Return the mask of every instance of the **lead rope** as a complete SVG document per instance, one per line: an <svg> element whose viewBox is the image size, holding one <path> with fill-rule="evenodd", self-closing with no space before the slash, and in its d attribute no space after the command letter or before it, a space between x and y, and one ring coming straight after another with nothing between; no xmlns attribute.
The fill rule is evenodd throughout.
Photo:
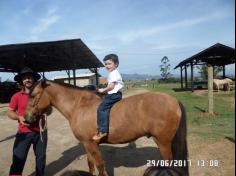
<svg viewBox="0 0 236 176"><path fill-rule="evenodd" d="M47 128L47 116L48 115L44 114L44 118L40 118L39 122L40 134L40 138L43 143L42 131L43 133ZM43 121L44 120L45 124L44 122L44 126L42 125Z"/></svg>

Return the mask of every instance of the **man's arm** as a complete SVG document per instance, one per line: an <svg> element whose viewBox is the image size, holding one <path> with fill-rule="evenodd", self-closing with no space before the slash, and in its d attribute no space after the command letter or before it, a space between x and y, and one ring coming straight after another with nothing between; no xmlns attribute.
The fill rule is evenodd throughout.
<svg viewBox="0 0 236 176"><path fill-rule="evenodd" d="M17 114L18 113L13 110L11 109L10 108L7 114L8 117L13 120L17 120L21 123L26 126L27 126L29 125L25 123L25 120L23 116L20 116Z"/></svg>
<svg viewBox="0 0 236 176"><path fill-rule="evenodd" d="M19 117L17 113L13 110L9 109L8 113L7 114L8 117L13 120L19 120Z"/></svg>

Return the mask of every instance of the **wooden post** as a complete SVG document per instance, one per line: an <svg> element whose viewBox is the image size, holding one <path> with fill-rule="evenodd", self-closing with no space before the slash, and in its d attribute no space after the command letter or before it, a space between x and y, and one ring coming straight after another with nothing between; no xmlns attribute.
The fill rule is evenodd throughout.
<svg viewBox="0 0 236 176"><path fill-rule="evenodd" d="M208 65L208 113L213 115L214 114L214 110L213 95L213 69L212 65Z"/></svg>
<svg viewBox="0 0 236 176"><path fill-rule="evenodd" d="M76 71L77 70L73 69L73 78L74 86L76 86Z"/></svg>
<svg viewBox="0 0 236 176"><path fill-rule="evenodd" d="M68 82L70 85L70 70L67 70L66 72L68 76Z"/></svg>
<svg viewBox="0 0 236 176"><path fill-rule="evenodd" d="M96 87L98 87L99 83L98 69L97 68L93 69L95 70L96 82Z"/></svg>
<svg viewBox="0 0 236 176"><path fill-rule="evenodd" d="M187 66L185 64L185 87L187 90L188 86L187 83L188 85L187 78Z"/></svg>
<svg viewBox="0 0 236 176"><path fill-rule="evenodd" d="M180 70L181 78L181 89L183 89L183 79L182 66L180 66Z"/></svg>
<svg viewBox="0 0 236 176"><path fill-rule="evenodd" d="M193 92L194 91L193 80L193 63L191 61L191 91Z"/></svg>
<svg viewBox="0 0 236 176"><path fill-rule="evenodd" d="M225 64L223 67L223 78L225 78Z"/></svg>

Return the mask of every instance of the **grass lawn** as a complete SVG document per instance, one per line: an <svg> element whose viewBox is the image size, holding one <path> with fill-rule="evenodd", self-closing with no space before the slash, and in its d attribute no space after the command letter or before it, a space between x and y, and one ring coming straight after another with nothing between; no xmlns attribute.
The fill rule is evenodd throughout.
<svg viewBox="0 0 236 176"><path fill-rule="evenodd" d="M196 138L202 140L215 140L223 137L233 141L235 140L235 91L226 92L222 91L218 93L214 91L214 108L215 116L210 116L206 113L208 109L208 96L207 92L201 94L197 94L190 91L182 92L175 92L172 88L179 88L181 84L157 84L154 89L153 86L149 86L152 91L156 91L165 92L169 94L173 95L179 99L184 105L186 109L187 115L188 135Z"/></svg>

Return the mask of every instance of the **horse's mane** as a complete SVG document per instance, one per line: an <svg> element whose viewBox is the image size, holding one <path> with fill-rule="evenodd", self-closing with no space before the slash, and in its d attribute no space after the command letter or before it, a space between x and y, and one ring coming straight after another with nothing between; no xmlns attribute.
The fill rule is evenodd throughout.
<svg viewBox="0 0 236 176"><path fill-rule="evenodd" d="M96 90L95 86L90 86L92 87L88 86L82 87L73 85L71 84L66 83L62 82L59 82L48 80L47 81L58 84L62 86L64 86L69 88L73 88L83 90Z"/></svg>
<svg viewBox="0 0 236 176"><path fill-rule="evenodd" d="M50 80L45 80L52 83L57 84L64 87L72 89L82 90L90 92L97 95L101 97L102 95L101 93L97 92L97 90L95 86L94 85L90 85L82 87L73 85L66 83L61 82L57 82ZM29 94L30 96L36 86L42 81L38 81L34 83L30 90L30 92Z"/></svg>
<svg viewBox="0 0 236 176"><path fill-rule="evenodd" d="M88 91L90 92L98 95L101 96L101 94L97 92L97 90L95 86L93 85L84 86L84 87L77 86L70 84L61 82L57 82L49 80L46 81L57 84L61 86L73 89L82 90Z"/></svg>

